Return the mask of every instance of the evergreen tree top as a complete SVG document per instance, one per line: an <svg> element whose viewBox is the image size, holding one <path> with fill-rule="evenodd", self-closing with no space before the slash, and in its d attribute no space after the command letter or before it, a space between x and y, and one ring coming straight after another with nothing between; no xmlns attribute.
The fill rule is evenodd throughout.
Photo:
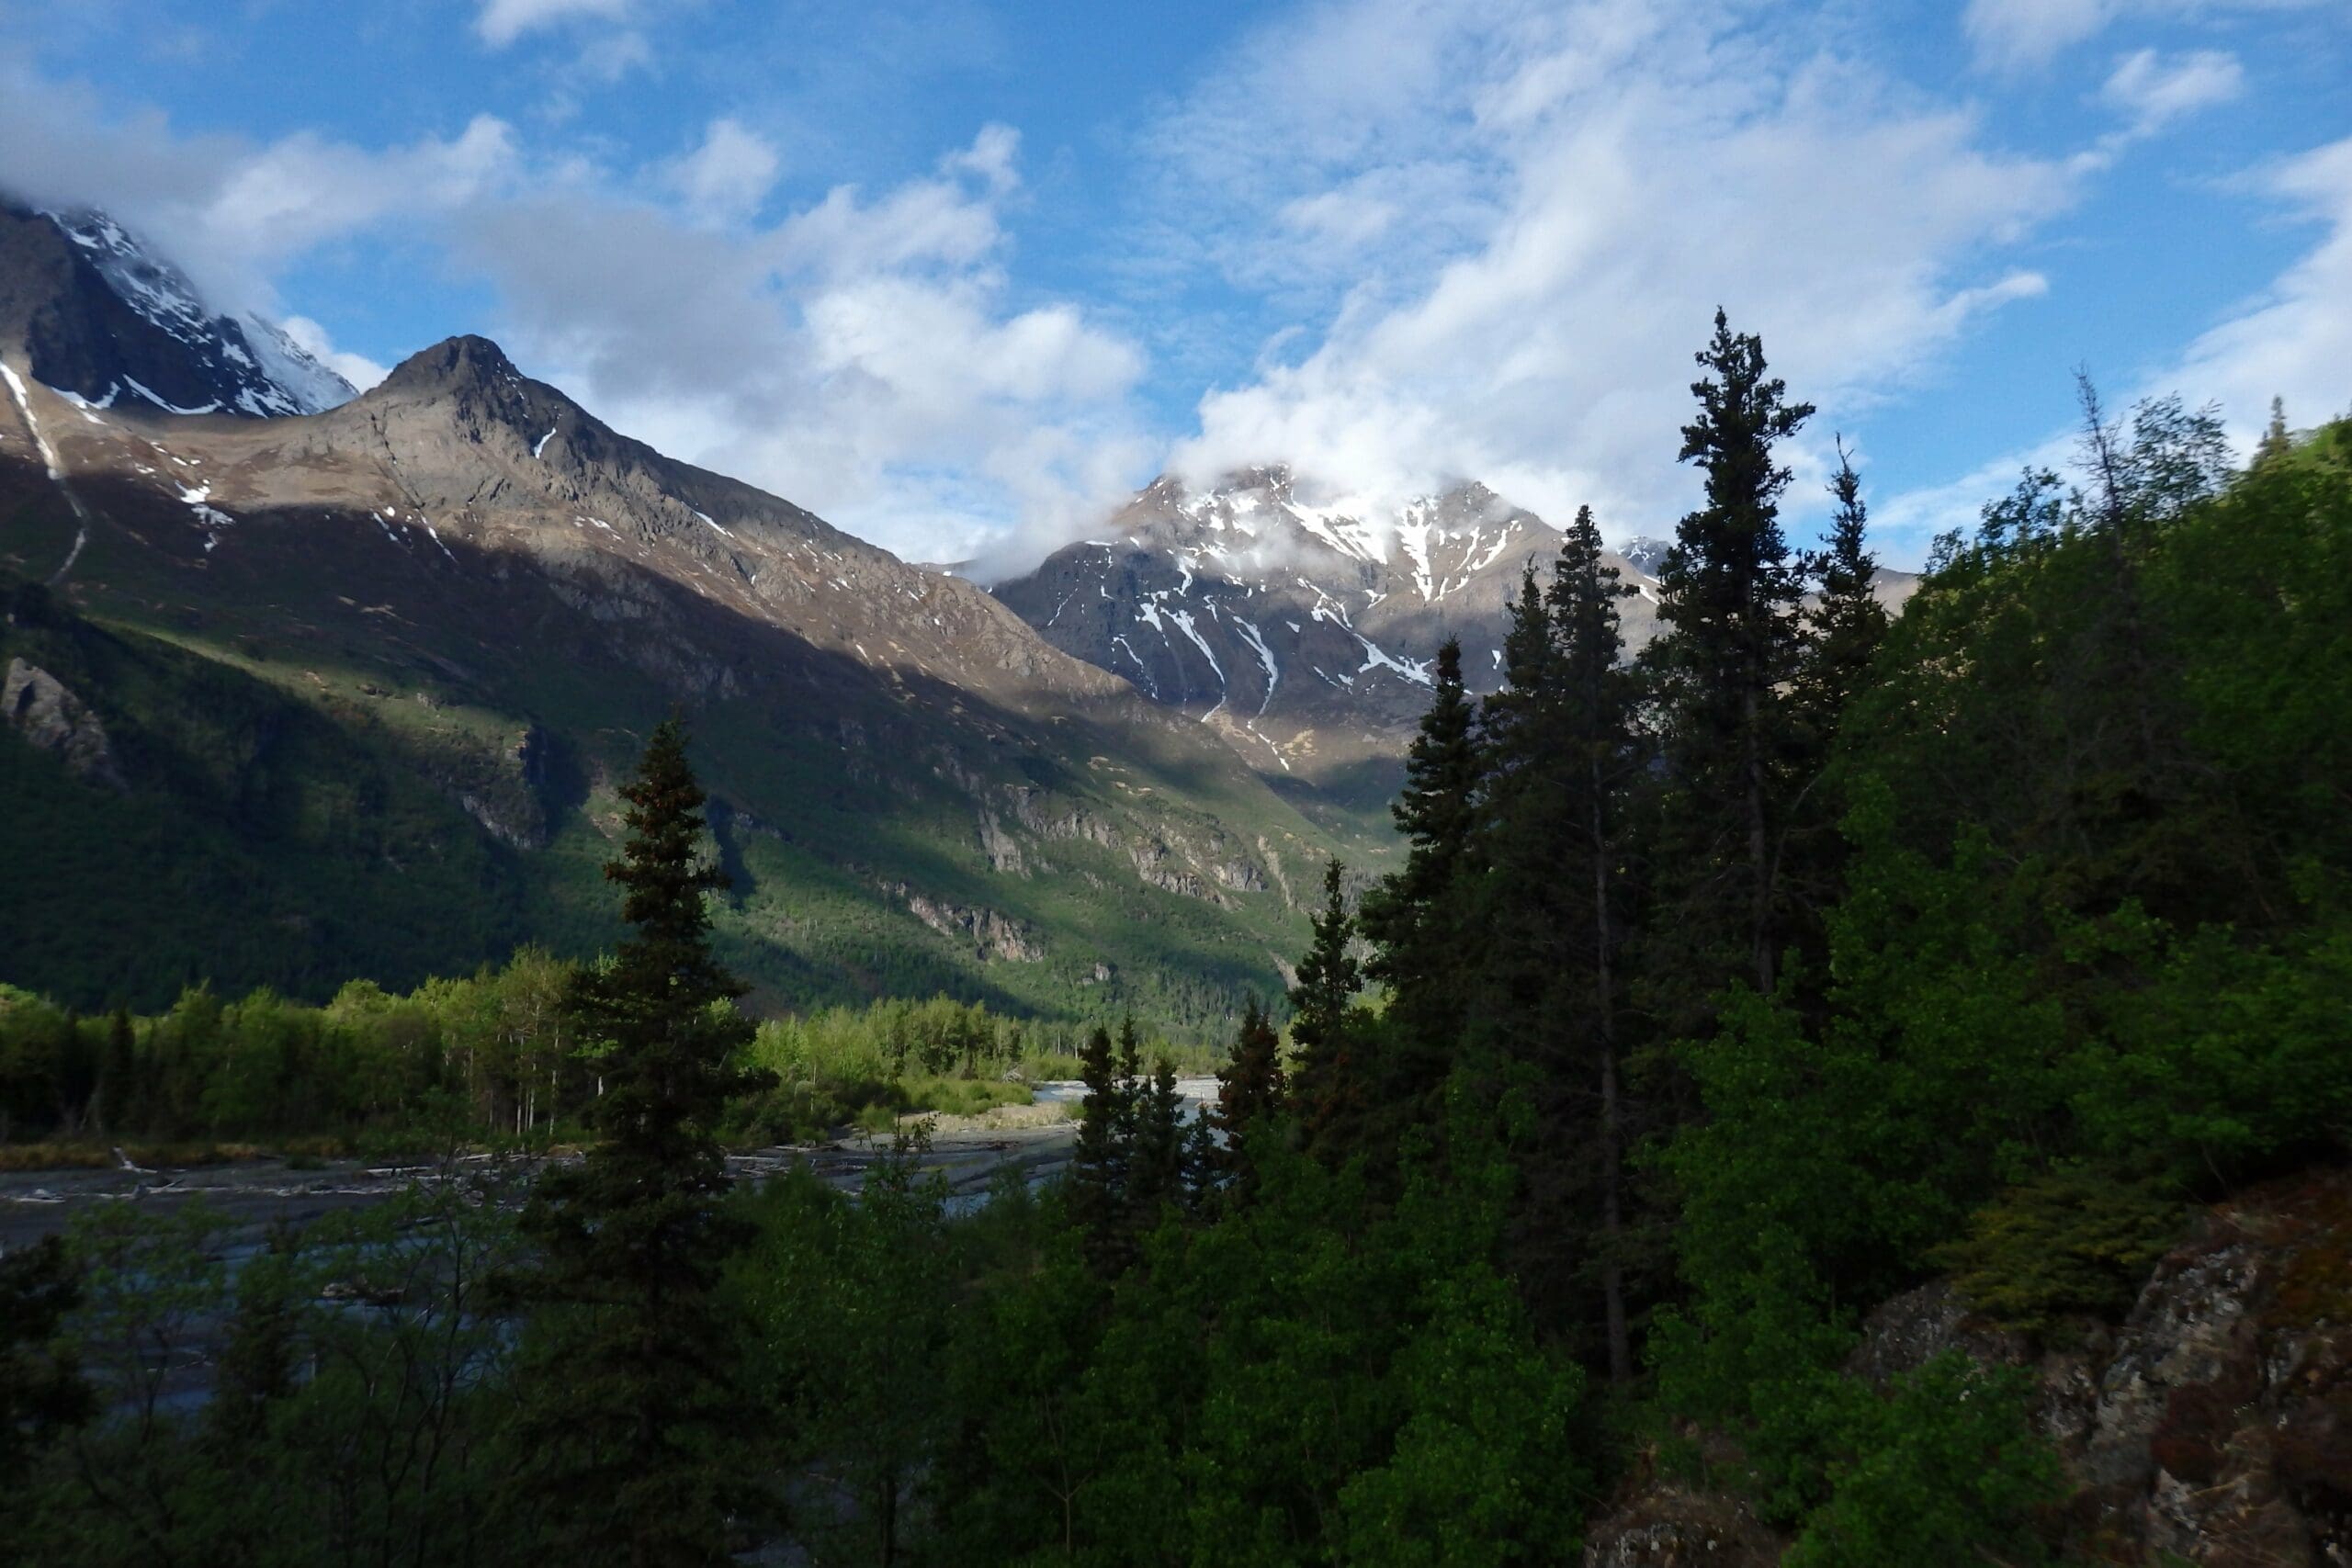
<svg viewBox="0 0 2352 1568"><path fill-rule="evenodd" d="M1725 574L1743 579L1784 566L1788 550L1777 521L1777 500L1792 478L1790 469L1772 461L1772 445L1794 434L1815 411L1811 404L1787 401L1785 381L1769 376L1761 342L1755 334L1732 333L1724 310L1717 310L1713 341L1694 357L1709 374L1690 385L1702 409L1698 419L1683 428L1679 459L1700 463L1705 473L1705 506L1683 518L1661 575L1671 585L1691 578Z"/></svg>

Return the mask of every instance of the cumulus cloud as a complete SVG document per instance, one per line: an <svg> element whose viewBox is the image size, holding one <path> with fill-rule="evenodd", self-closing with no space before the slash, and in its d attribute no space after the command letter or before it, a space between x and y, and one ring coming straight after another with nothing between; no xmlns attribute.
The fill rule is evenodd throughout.
<svg viewBox="0 0 2352 1568"><path fill-rule="evenodd" d="M714 220L743 218L758 207L772 190L782 170L782 159L774 145L730 117L711 121L700 148L679 162L673 170L673 180L693 209Z"/></svg>
<svg viewBox="0 0 2352 1568"><path fill-rule="evenodd" d="M1272 191L1267 215L1227 209L1222 228L1263 248L1268 229L1300 232L1282 265L1297 297L1329 300L1328 323L1305 355L1209 393L1175 465L1196 479L1255 462L1287 458L1306 479L1385 505L1456 479L1476 478L1555 518L1589 502L1615 534L1657 527L1686 508L1694 480L1674 462L1670 434L1687 418L1691 358L1721 302L1738 329L1761 333L1777 370L1810 400L1851 411L1909 385L1982 316L2044 288L2040 275L1995 258L2073 199L2077 177L2063 163L1996 152L1971 112L1928 104L1818 40L1760 43L1735 11L1611 0L1569 8L1541 5L1441 7L1407 0L1366 0L1314 13L1297 29L1270 32L1166 131L1170 157L1196 171L1185 195L1195 211L1219 190ZM1384 178L1412 186L1443 169L1456 194L1410 219L1411 243L1380 245L1375 267L1333 237L1375 224ZM1362 50L1394 36L1398 55L1437 63L1394 92L1374 91L1360 68ZM1265 276L1270 264L1252 255L1229 264L1236 277Z"/></svg>
<svg viewBox="0 0 2352 1568"><path fill-rule="evenodd" d="M40 205L98 204L136 230L164 241L173 259L222 308L277 310L274 279L286 263L327 241L392 220L446 214L513 187L523 164L514 129L494 116L478 116L455 135L371 148L304 131L263 144L232 135L179 135L159 115L107 113L81 87L53 84L17 62L0 60L0 187Z"/></svg>
<svg viewBox="0 0 2352 1568"><path fill-rule="evenodd" d="M873 195L844 186L763 230L687 230L664 209L607 197L507 204L475 216L458 242L468 265L498 280L519 350L623 427L679 456L752 479L909 557L1008 559L1097 517L1150 457L1129 397L1144 367L1140 351L1066 302L1012 307L997 204L1018 185L1012 137L991 127L943 158L934 173Z"/></svg>
<svg viewBox="0 0 2352 1568"><path fill-rule="evenodd" d="M476 32L492 48L504 48L529 32L583 18L615 21L624 19L632 8L632 0L483 0L475 22Z"/></svg>

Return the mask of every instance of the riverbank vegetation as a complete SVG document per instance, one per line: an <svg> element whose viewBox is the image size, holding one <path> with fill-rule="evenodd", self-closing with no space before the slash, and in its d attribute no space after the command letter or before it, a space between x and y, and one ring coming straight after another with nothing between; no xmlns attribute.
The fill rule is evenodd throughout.
<svg viewBox="0 0 2352 1568"><path fill-rule="evenodd" d="M412 1151L457 1135L485 1145L531 1146L577 1139L600 1077L562 1003L581 967L526 947L505 964L395 995L366 980L348 984L323 1007L297 1003L263 990L232 1000L192 987L164 1014L80 1016L20 988L0 987L0 1169L109 1162L118 1144L141 1163L182 1164L274 1152L301 1156ZM984 1006L940 998L888 1001L757 1021L744 1048L745 1062L773 1076L772 1086L729 1101L724 1135L733 1145L820 1139L852 1123L885 1131L899 1113L969 1114L1029 1100L1034 1083L1077 1077L1080 1026L994 1015ZM1212 1053L1155 1040L1152 1052L1210 1071Z"/></svg>
<svg viewBox="0 0 2352 1568"><path fill-rule="evenodd" d="M2274 434L2240 471L2210 417L2160 401L2111 420L2086 391L2079 481L2038 472L1937 549L1917 597L1892 620L1877 602L1860 475L1840 464L1832 536L1812 555L1782 539L1783 446L1812 416L1719 316L1681 448L1707 482L1657 582L1663 635L1633 661L1619 641L1620 581L1586 513L1522 590L1498 693L1473 699L1448 651L1397 808L1407 864L1353 904L1335 866L1287 1003L1289 1047L1255 1007L1235 1032L1205 1122L1180 1114L1171 1067L1134 1028L1057 1036L940 1002L750 1026L702 940L696 792L667 730L631 795L630 942L612 964L565 973L533 957L473 983L464 1018L547 1021L510 1050L409 997L315 1017L400 1015L370 1077L255 1069L307 1057L219 1047L194 1089L168 1087L178 1015L131 1025L129 1075L104 1070L112 1021L74 1025L100 1053L81 1103L107 1111L115 1081L205 1127L443 1092L477 1130L516 1118L581 1116L588 1156L525 1196L435 1182L413 1203L278 1236L234 1267L199 1210L152 1220L123 1207L0 1266L1 1480L32 1505L0 1547L38 1562L707 1562L780 1542L818 1563L1457 1563L1575 1562L1582 1530L1624 1490L1675 1476L1733 1491L1812 1568L2094 1560L2021 1375L1950 1356L1874 1381L1851 1360L1871 1308L1939 1274L1990 1321L2056 1345L2120 1314L2193 1203L2352 1150L2352 429ZM1066 1052L1090 1089L1067 1177L959 1210L910 1135L854 1200L801 1175L730 1192L718 1154L730 1127L794 1128L885 1083L978 1082ZM237 1042L307 1037L238 1019Z"/></svg>

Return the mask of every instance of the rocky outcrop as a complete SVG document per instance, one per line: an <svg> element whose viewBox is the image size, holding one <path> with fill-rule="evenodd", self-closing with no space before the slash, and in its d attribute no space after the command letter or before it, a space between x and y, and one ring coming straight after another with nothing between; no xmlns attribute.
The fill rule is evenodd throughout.
<svg viewBox="0 0 2352 1568"><path fill-rule="evenodd" d="M904 901L910 912L935 931L951 939L969 942L981 961L1040 962L1046 956L1043 948L1027 926L994 909L967 908L939 900L902 885L894 885L891 891Z"/></svg>
<svg viewBox="0 0 2352 1568"><path fill-rule="evenodd" d="M978 815L978 829L980 846L992 870L1000 874L1026 876L1027 873L1024 855L1017 839L1006 829L994 813L984 808Z"/></svg>
<svg viewBox="0 0 2352 1568"><path fill-rule="evenodd" d="M1939 1281L1896 1297L1873 1313L1849 1371L1882 1381L1955 1348L1985 1364L2035 1365L2039 1382L2036 1424L2057 1447L2072 1488L2068 1532L2103 1562L2157 1562L2170 1559L2229 1568L2278 1564L2352 1564L2352 1172L2337 1172L2256 1188L2204 1213L2189 1238L2163 1260L2120 1328L2086 1322L2037 1351L2023 1337L1986 1327Z"/></svg>
<svg viewBox="0 0 2352 1568"><path fill-rule="evenodd" d="M0 684L0 720L34 748L59 757L70 773L85 782L126 793L128 787L117 765L108 737L99 717L70 690L47 671L18 658L12 660Z"/></svg>
<svg viewBox="0 0 2352 1568"><path fill-rule="evenodd" d="M2279 1563L2352 1563L2352 1172L2260 1188L2208 1213L2191 1239L2165 1259L2137 1302L2087 1391L2079 1434L2055 1432L2082 1491L2078 1510L2094 1539L2228 1568Z"/></svg>

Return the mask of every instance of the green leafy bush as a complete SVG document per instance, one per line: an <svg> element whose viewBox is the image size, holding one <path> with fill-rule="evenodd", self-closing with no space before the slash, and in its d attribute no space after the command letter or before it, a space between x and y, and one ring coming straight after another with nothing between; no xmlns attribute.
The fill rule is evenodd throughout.
<svg viewBox="0 0 2352 1568"><path fill-rule="evenodd" d="M1785 1562L1792 1568L1958 1568L1995 1562L2018 1568L2046 1560L2035 1529L2035 1511L2060 1496L2055 1451L2030 1428L2031 1373L2020 1369L1984 1370L1951 1352L1895 1382L1885 1396L1849 1399L1839 1439L1843 1451L1830 1465L1831 1496L1810 1518Z"/></svg>

